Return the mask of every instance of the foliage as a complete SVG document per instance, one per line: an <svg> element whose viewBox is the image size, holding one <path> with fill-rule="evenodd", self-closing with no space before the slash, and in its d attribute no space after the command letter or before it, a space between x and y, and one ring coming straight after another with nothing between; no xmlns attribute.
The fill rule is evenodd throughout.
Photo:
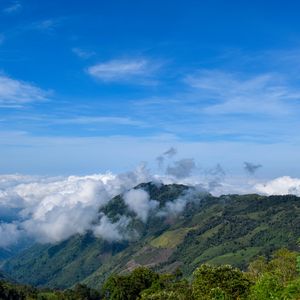
<svg viewBox="0 0 300 300"><path fill-rule="evenodd" d="M249 265L248 272L244 272L236 268L229 265L213 266L206 264L201 265L194 271L191 281L184 279L181 270L177 268L173 273L159 273L145 267L138 267L132 271L124 274L112 274L105 282L100 292L90 288L83 284L77 284L74 288L63 291L47 290L42 290L28 286L9 283L5 281L0 281L0 300L98 300L102 299L111 300L228 300L300 300L300 274L295 273L297 262L297 253L284 248L277 251L268 259L259 257Z"/></svg>
<svg viewBox="0 0 300 300"><path fill-rule="evenodd" d="M3 300L96 300L100 299L100 294L95 290L91 289L85 285L79 284L72 290L67 290L63 292L61 291L41 290L28 286L21 285L9 283L8 282L0 281L0 299Z"/></svg>
<svg viewBox="0 0 300 300"><path fill-rule="evenodd" d="M128 275L123 276L117 275L113 275L107 280L102 289L102 294L105 299L128 300L132 300L137 299L142 291L149 288L159 279L159 275L148 268L140 267L134 270L133 272Z"/></svg>
<svg viewBox="0 0 300 300"><path fill-rule="evenodd" d="M278 277L275 276L269 273L266 273L261 276L251 290L251 299L256 300L263 300L280 299L280 297L283 291L283 286Z"/></svg>
<svg viewBox="0 0 300 300"><path fill-rule="evenodd" d="M272 259L268 261L261 257L256 260L249 265L249 275L251 278L257 280L251 291L251 299L259 300L270 299L297 299L300 295L300 278L297 279L298 272L297 271L297 253L284 248L277 250L272 256Z"/></svg>
<svg viewBox="0 0 300 300"><path fill-rule="evenodd" d="M134 232L138 233L138 239L120 242L110 243L95 237L90 233L82 235L77 235L55 245L36 245L22 253L6 261L3 266L5 272L11 277L20 282L40 287L47 288L65 289L73 286L78 282L82 282L92 287L100 289L104 282L111 274L127 272L132 265L153 266L155 270L162 272L173 272L175 267L180 266L185 277L189 278L197 267L204 263L215 265L229 264L239 268L245 270L250 261L259 256L270 257L274 250L284 247L291 249L297 249L297 240L300 235L300 202L298 197L289 195L284 196L232 195L217 197L206 195L193 194L193 198L182 213L176 216L171 214L165 218L151 215L145 224L136 218L130 224ZM180 185L156 185L152 183L145 183L138 186L150 193L150 198L159 201L160 209L169 201L173 201L186 192L188 187ZM104 213L113 221L118 219L122 213L133 218L135 214L127 209L121 196L117 196L99 210Z"/></svg>
<svg viewBox="0 0 300 300"><path fill-rule="evenodd" d="M297 274L297 253L289 250L285 248L283 248L276 251L273 255L271 260L269 261L262 257L260 257L251 263L248 268L250 276L254 279L259 279L264 273L268 272L274 275L283 283L288 282L296 278Z"/></svg>
<svg viewBox="0 0 300 300"><path fill-rule="evenodd" d="M211 299L215 298L220 299L239 299L244 296L248 294L251 284L250 280L246 276L243 272L229 265L225 265L217 267L210 266L204 264L195 270L194 274L193 287L193 292L195 299Z"/></svg>

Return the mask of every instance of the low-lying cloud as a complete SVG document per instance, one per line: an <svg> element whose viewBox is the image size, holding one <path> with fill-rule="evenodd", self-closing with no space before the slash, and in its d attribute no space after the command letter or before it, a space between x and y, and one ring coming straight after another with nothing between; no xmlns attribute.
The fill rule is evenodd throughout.
<svg viewBox="0 0 300 300"><path fill-rule="evenodd" d="M144 222L146 222L148 218L148 216L151 210L153 210L159 206L159 202L155 200L150 200L150 198L149 194L145 191L141 189L132 189L124 194L123 197L125 202L129 208L130 209Z"/></svg>
<svg viewBox="0 0 300 300"><path fill-rule="evenodd" d="M282 195L293 194L299 196L300 196L300 179L298 178L294 178L287 176L283 176L266 182L264 183L256 184L255 187L258 192L263 194L270 195Z"/></svg>
<svg viewBox="0 0 300 300"><path fill-rule="evenodd" d="M224 169L219 165L204 171L201 177L190 176L196 165L193 160L184 159L175 162L168 169L168 176L151 175L149 171L145 165L141 165L133 171L116 175L110 173L85 176L53 177L44 177L17 175L0 175L0 248L7 248L23 240L44 243L55 243L66 239L75 234L83 234L90 230L96 236L111 241L119 241L137 236L135 232L128 230L132 217L146 223L150 216L164 217L175 216L183 212L188 202L198 202L209 193L216 195L232 193L258 193L266 195L275 195L294 194L300 196L300 179L286 176L263 182L244 180L231 181L227 179ZM174 200L167 201L163 207L159 207L159 202L150 198L149 194L141 188L132 189L139 184L150 181L159 183L178 183L189 184L191 188ZM113 221L98 209L105 205L115 196L121 194L128 211L133 212L132 216L122 215Z"/></svg>
<svg viewBox="0 0 300 300"><path fill-rule="evenodd" d="M103 206L112 198L117 195L125 192L142 182L146 182L152 180L145 166L140 166L134 171L117 175L109 174L98 174L87 176L70 176L66 178L44 178L16 175L0 176L0 209L1 213L0 226L1 238L0 243L0 247L5 247L10 245L19 241L20 236L32 239L42 243L54 243L65 239L77 233L82 234L88 230L92 230L98 235L110 226L116 230L118 226L115 224L111 225L107 223L105 216L101 216L99 224L95 223L98 218L98 209ZM148 216L146 212L139 211L143 206L139 207L140 202L131 205L139 214L143 220ZM149 200L150 205L154 204Z"/></svg>

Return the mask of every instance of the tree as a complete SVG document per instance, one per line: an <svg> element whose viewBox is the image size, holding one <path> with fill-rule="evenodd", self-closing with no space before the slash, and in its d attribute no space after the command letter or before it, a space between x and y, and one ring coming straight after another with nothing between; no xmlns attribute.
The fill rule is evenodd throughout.
<svg viewBox="0 0 300 300"><path fill-rule="evenodd" d="M297 253L284 248L278 250L273 254L272 258L269 262L263 257L258 257L256 260L249 264L248 270L248 274L250 278L256 281L266 273L272 274L278 277L282 283L286 283L296 278L297 274Z"/></svg>
<svg viewBox="0 0 300 300"><path fill-rule="evenodd" d="M194 298L197 299L239 299L244 296L248 294L251 285L251 281L249 280L243 272L229 265L225 265L217 267L210 266L210 265L205 264L197 268L193 274L194 278L192 285Z"/></svg>
<svg viewBox="0 0 300 300"><path fill-rule="evenodd" d="M250 296L249 298L252 300L263 300L280 299L281 295L283 291L283 286L279 278L273 274L269 273L264 273L258 280L254 286L252 286Z"/></svg>
<svg viewBox="0 0 300 300"><path fill-rule="evenodd" d="M131 274L122 276L116 275L111 275L105 283L102 290L102 294L105 299L124 300L134 300L138 298L143 290L145 290L149 288L159 279L159 275L153 271L147 268L143 267L139 267L134 270Z"/></svg>
<svg viewBox="0 0 300 300"><path fill-rule="evenodd" d="M142 294L141 300L187 300L186 296L175 291L171 291L161 290L156 292L148 294Z"/></svg>
<svg viewBox="0 0 300 300"><path fill-rule="evenodd" d="M273 258L269 263L271 272L277 275L283 283L286 283L296 278L297 274L297 253L284 248L278 250L274 253Z"/></svg>

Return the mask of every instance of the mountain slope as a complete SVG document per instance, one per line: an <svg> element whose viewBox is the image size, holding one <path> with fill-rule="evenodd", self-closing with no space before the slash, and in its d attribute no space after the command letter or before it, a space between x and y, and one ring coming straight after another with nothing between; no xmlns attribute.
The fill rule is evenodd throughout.
<svg viewBox="0 0 300 300"><path fill-rule="evenodd" d="M38 286L43 286L64 288L69 287L80 281L97 288L111 272L125 272L139 265L151 266L159 271L171 271L181 266L185 276L189 276L198 265L204 262L215 264L229 263L243 268L254 257L261 254L268 255L274 250L281 247L296 248L296 242L300 235L300 198L293 196L277 196L267 197L256 195L230 195L218 197L196 192L190 193L188 187L180 185L157 185L149 183L136 187L145 190L149 193L151 198L158 201L160 213L170 203L174 203L179 196L185 199L189 195L184 211L178 215L170 213L159 216L153 213L145 224L136 217L133 212L129 210L121 196L115 197L104 207L99 210L115 222L123 215L132 217L129 228L139 234L134 239L111 243L95 237L90 233L82 236L78 235L55 245L37 245L17 256L7 261L4 266L4 270L12 277L21 282L28 283Z"/></svg>

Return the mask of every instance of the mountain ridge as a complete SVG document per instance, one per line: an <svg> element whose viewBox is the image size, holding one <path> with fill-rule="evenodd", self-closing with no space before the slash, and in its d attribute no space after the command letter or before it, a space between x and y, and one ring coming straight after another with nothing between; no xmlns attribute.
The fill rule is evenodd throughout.
<svg viewBox="0 0 300 300"><path fill-rule="evenodd" d="M94 236L89 232L84 235L77 235L54 245L36 245L13 258L6 261L3 268L10 276L20 282L45 287L66 288L72 286L78 282L82 282L93 287L99 287L108 275L114 272L127 272L140 265L151 267L158 271L171 271L180 267L187 278L200 263L207 262L215 265L228 263L244 268L251 259L259 255L268 255L276 249L286 246L292 249L296 247L296 242L300 235L300 222L299 218L300 202L298 197L290 195L285 196L237 195L224 195L216 197L206 193L192 191L190 187L182 185L161 185L150 183L145 183L134 188L145 190L151 198L159 202L159 209L164 208L169 201L173 203L179 199L186 199L184 210L179 214L160 216L150 215L148 221L144 223L136 217L124 204L123 195L116 196L104 207L100 208L99 212L108 216L111 220L118 221L120 214L133 217L128 229L135 230L140 235L134 240L122 240L115 242L109 242Z"/></svg>

